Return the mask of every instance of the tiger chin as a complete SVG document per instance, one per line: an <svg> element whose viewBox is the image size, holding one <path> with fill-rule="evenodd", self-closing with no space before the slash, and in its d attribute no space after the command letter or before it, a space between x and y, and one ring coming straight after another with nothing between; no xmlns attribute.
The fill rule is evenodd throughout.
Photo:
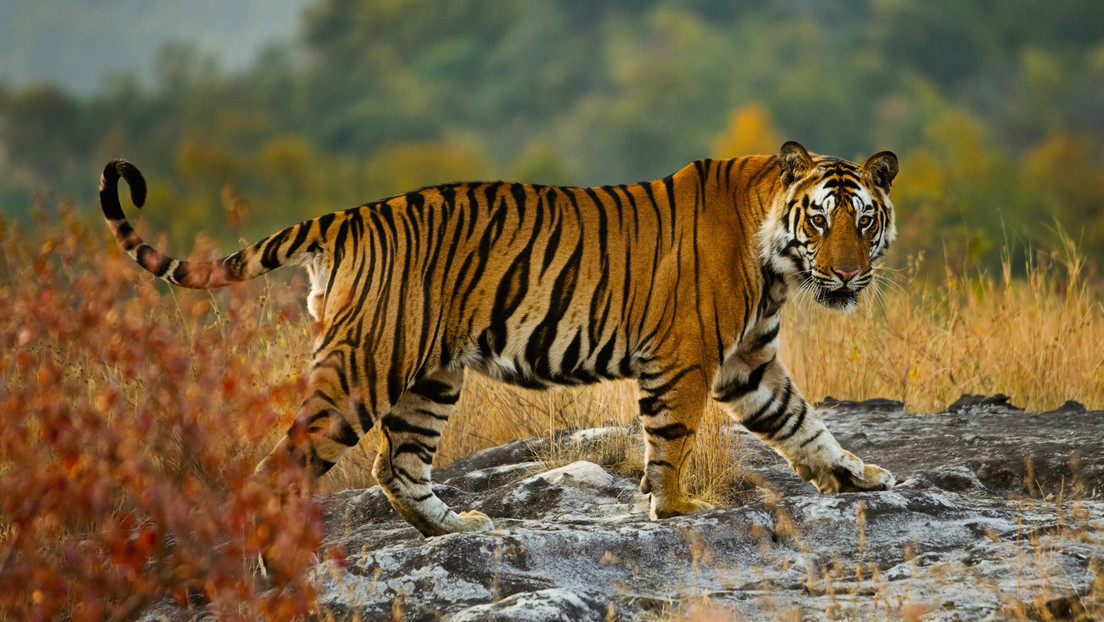
<svg viewBox="0 0 1104 622"><path fill-rule="evenodd" d="M301 222L216 261L179 261L148 245L127 221L119 200L118 179L127 181L135 206L143 205L147 186L137 167L121 159L106 164L100 183L101 208L119 244L145 271L181 287L206 289L248 280L287 264L307 267L311 286L307 307L318 323L305 397L288 432L257 469L262 472L290 458L319 478L367 433L378 428L381 442L372 472L395 509L425 536L493 529L492 519L477 511L457 513L433 493L430 468L443 429L460 396L467 370L530 388L588 384L610 379L636 378L645 452L641 491L650 495L650 516L655 519L709 509L709 504L687 497L682 481L704 408L711 399L790 462L797 474L825 493L891 489L893 474L844 450L803 397L777 355L782 304L803 289L826 307L852 309L896 233L889 191L898 169L896 156L883 150L862 164L811 154L797 142L786 142L777 154L694 162L661 180L588 188L495 182L456 183L424 188Z"/></svg>

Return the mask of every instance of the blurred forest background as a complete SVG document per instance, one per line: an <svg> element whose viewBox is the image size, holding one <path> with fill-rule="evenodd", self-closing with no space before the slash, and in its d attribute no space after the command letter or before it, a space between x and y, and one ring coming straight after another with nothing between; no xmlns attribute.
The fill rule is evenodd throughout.
<svg viewBox="0 0 1104 622"><path fill-rule="evenodd" d="M0 37L0 209L17 220L70 200L93 218L96 182L106 160L125 156L139 165L152 184L147 234L167 233L171 250L184 255L199 231L210 233L226 250L303 219L428 184L467 179L497 179L578 185L611 184L663 177L697 158L773 152L789 138L815 151L860 160L883 148L897 152L902 171L894 190L901 234L895 262L926 254L928 270L996 270L1004 252L1018 266L1072 238L1099 279L1104 235L1104 3L1088 0L1043 3L999 0L787 0L783 1L661 0L503 2L496 0L413 1L290 0L231 3L121 0L0 0L6 17Z"/></svg>

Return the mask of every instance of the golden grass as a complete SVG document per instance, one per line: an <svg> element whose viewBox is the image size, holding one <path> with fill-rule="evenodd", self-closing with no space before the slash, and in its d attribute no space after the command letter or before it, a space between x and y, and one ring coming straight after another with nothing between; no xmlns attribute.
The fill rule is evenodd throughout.
<svg viewBox="0 0 1104 622"><path fill-rule="evenodd" d="M896 277L852 315L826 312L809 304L790 305L784 324L781 355L810 402L828 395L844 399L888 398L901 400L910 412L939 412L964 393L987 394L1004 393L1029 410L1050 410L1074 399L1093 409L1104 407L1104 299L1084 278L1085 264L1070 243L1060 255L1042 255L1020 269L1025 276L1014 279L1012 262L1005 258L1001 275L963 276L947 271L942 281L910 280L906 276Z"/></svg>

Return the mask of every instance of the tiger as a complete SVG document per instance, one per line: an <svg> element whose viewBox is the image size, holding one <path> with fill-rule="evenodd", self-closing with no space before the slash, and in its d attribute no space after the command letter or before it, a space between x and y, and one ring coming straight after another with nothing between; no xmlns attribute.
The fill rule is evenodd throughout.
<svg viewBox="0 0 1104 622"><path fill-rule="evenodd" d="M777 154L699 160L660 180L612 186L578 187L497 182L459 183L432 186L303 221L216 261L180 261L146 244L124 216L116 187L125 179L136 207L144 204L147 184L139 170L125 159L108 162L100 180L100 207L119 245L141 268L174 285L205 290L251 279L287 264L306 267L311 288L306 306L318 325L305 396L289 429L257 469L269 468L277 458L299 462L314 479L323 475L369 431L379 428L379 450L371 471L393 508L424 536L492 530L493 521L480 511L455 512L433 492L431 467L444 426L456 407L468 370L527 388L581 385L616 379L636 379L644 452L641 486L652 521L713 508L687 495L682 480L704 410L710 399L772 448L821 493L888 490L897 483L892 473L843 449L799 391L778 355L781 312L789 296L805 291L826 308L853 310L896 234L890 188L899 168L893 152L880 151L861 164L811 153L791 140Z"/></svg>

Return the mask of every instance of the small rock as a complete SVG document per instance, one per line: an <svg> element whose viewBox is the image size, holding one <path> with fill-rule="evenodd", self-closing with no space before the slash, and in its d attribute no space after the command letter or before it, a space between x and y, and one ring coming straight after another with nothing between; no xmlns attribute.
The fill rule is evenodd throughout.
<svg viewBox="0 0 1104 622"><path fill-rule="evenodd" d="M1087 408L1082 404L1073 400L1067 400L1064 404L1053 410L1045 412L1045 414L1053 415L1068 414L1081 414L1087 412Z"/></svg>
<svg viewBox="0 0 1104 622"><path fill-rule="evenodd" d="M817 402L814 406L817 410L848 411L881 412L902 412L904 408L904 402L882 398L874 398L860 401L840 400L827 395L822 402Z"/></svg>
<svg viewBox="0 0 1104 622"><path fill-rule="evenodd" d="M959 414L973 414L991 412L1007 412L1012 411L1021 412L1025 409L1011 404L1009 396L1000 393L990 396L964 394L947 408L945 412Z"/></svg>

